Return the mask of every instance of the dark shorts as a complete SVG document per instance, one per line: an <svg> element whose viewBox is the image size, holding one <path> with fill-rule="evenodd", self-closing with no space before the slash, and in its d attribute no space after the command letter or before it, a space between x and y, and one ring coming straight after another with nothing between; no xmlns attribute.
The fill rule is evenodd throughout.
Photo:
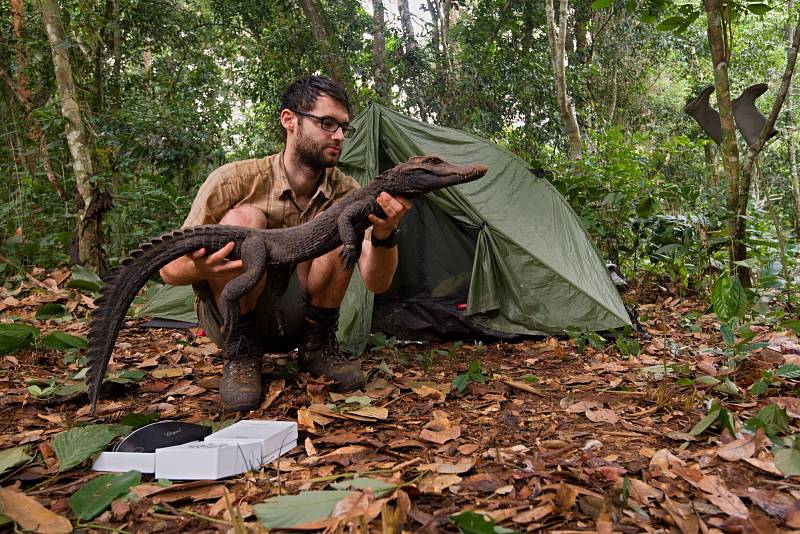
<svg viewBox="0 0 800 534"><path fill-rule="evenodd" d="M268 288L261 294L255 309L262 343L267 352L286 352L297 347L303 322L305 310L304 298L305 292L300 282L296 272L291 275L289 284L281 299L281 312L284 324L284 336L279 336L278 331L277 313ZM205 330L205 334L219 347L223 347L223 337L221 332L222 316L215 299L207 284L192 286L196 294L195 308L201 327Z"/></svg>

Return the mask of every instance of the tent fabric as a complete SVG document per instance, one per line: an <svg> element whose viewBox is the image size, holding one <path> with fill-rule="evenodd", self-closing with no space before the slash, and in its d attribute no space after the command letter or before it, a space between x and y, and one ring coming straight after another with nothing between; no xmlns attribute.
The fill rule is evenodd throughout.
<svg viewBox="0 0 800 534"><path fill-rule="evenodd" d="M373 103L351 122L357 132L346 144L340 162L342 170L364 184L383 170L416 155L437 155L455 163L482 163L490 169L481 180L430 193L423 199L431 211L450 219L476 237L466 303L466 315L468 319L488 329L517 334L549 334L562 332L567 326L599 331L630 325L630 320L619 296L590 238L567 202L547 180L537 176L525 162L505 149L467 133L418 121ZM339 334L343 347L355 353L361 352L366 344L371 327L374 296L365 289L359 277L354 276L342 309ZM414 247L428 254L441 254L445 244L441 236L425 247ZM408 252L400 240L401 263ZM427 235L414 235L414 239L431 240ZM404 217L401 231L407 231Z"/></svg>

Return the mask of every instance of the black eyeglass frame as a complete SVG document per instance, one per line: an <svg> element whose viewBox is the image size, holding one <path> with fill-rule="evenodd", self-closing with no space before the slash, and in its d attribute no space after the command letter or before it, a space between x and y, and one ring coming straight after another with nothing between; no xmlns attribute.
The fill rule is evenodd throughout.
<svg viewBox="0 0 800 534"><path fill-rule="evenodd" d="M356 129L348 123L341 123L333 117L327 116L322 117L309 113L293 109L289 110L299 115L316 119L320 124L320 128L325 131L330 133L334 133L341 127L344 136L342 137L349 138L355 133ZM331 129L325 126L326 120L335 123L335 127ZM330 122L328 124L330 127Z"/></svg>

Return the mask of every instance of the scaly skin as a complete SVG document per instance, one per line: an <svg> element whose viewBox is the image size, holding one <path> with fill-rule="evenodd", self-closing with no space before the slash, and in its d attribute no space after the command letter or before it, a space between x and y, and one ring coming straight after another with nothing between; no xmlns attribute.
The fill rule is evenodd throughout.
<svg viewBox="0 0 800 534"><path fill-rule="evenodd" d="M233 331L239 317L239 299L254 287L265 273L284 282L292 266L323 255L343 245L340 255L344 270L352 269L359 258L365 230L371 225L367 215L372 213L384 216L375 198L383 191L395 196L413 198L434 190L475 180L483 176L487 169L482 165L454 165L435 157L415 157L386 171L362 188L352 192L308 223L289 228L265 230L225 225L203 225L170 232L143 244L116 268L105 281L90 327L87 360L89 370L87 375L89 399L94 413L101 384L128 307L145 282L164 265L202 247L211 255L232 240L236 245L229 259L242 259L244 272L227 284L221 295L220 307L224 321L223 333Z"/></svg>

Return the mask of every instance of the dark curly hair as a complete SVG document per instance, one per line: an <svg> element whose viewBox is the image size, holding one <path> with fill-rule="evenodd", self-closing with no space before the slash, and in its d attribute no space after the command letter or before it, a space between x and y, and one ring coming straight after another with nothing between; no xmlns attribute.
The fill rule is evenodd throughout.
<svg viewBox="0 0 800 534"><path fill-rule="evenodd" d="M308 111L312 109L317 99L321 95L326 95L343 105L349 114L350 109L348 97L343 87L327 77L317 76L305 76L294 81L286 90L282 98L280 110L286 109L302 111ZM287 136L286 129L282 127L282 136L285 143Z"/></svg>

